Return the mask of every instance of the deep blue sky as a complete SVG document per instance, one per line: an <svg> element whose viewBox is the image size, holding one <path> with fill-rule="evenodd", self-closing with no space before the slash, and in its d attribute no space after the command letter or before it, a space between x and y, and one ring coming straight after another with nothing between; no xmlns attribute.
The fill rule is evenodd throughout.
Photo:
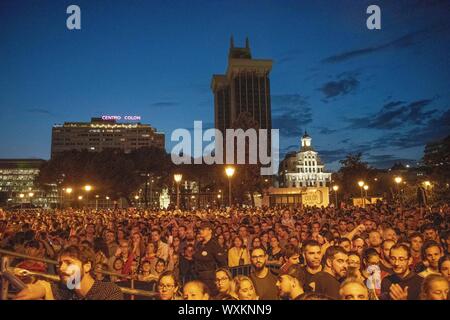
<svg viewBox="0 0 450 320"><path fill-rule="evenodd" d="M450 132L450 1L367 1L363 0L345 1L241 1L81 1L33 1L1 0L0 5L0 134L1 139L0 158L35 157L49 159L52 124L68 121L89 121L90 117L105 114L141 114L143 121L166 133L166 150L171 151L170 133L177 128L193 128L193 120L203 120L207 127L213 123L213 96L209 87L212 73L225 73L230 35L234 35L236 46L244 46L245 36L249 37L253 58L274 59L271 82L274 127L281 128L281 151L298 149L300 135L306 129L313 139L313 144L320 153L328 168L337 169L339 160L349 152L362 151L367 161L379 167L386 167L399 159L414 162L422 157L425 142L443 137ZM69 31L66 27L66 8L71 4L80 5L82 14L82 31ZM366 28L366 7L377 3L382 9L382 30L371 31Z"/></svg>

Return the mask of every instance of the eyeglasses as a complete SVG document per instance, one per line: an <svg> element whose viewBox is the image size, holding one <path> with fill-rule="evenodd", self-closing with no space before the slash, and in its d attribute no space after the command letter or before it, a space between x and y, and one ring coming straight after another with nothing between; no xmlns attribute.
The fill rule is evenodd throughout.
<svg viewBox="0 0 450 320"><path fill-rule="evenodd" d="M253 256L250 258L255 259L260 259L266 257L263 255L259 255L257 256Z"/></svg>
<svg viewBox="0 0 450 320"><path fill-rule="evenodd" d="M215 282L216 281L218 283L228 281L230 280L227 278L216 278Z"/></svg>
<svg viewBox="0 0 450 320"><path fill-rule="evenodd" d="M395 262L399 261L399 262L403 263L409 260L407 259L409 258L402 257L398 258L394 257L390 257L391 262L395 263Z"/></svg>
<svg viewBox="0 0 450 320"><path fill-rule="evenodd" d="M175 286L176 285L171 285L159 284L158 287L163 290L169 290L174 288Z"/></svg>

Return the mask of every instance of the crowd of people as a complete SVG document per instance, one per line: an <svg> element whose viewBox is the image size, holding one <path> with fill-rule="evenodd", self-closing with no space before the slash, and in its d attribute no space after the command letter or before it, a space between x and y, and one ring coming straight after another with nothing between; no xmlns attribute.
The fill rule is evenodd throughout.
<svg viewBox="0 0 450 320"><path fill-rule="evenodd" d="M229 208L203 209L189 211L171 210L119 209L109 210L73 209L0 211L0 245L2 249L28 255L29 259L12 257L10 264L18 270L59 275L60 282L49 281L39 276L28 277L26 287L17 294L16 299L125 299L120 287L132 280L143 288L155 292L155 299L170 300L278 300L336 300L447 300L449 296L450 258L449 205L422 208L392 205L383 202L363 208L350 206L320 208L314 207ZM74 265L80 270L80 283L72 287L68 285L73 274ZM57 265L47 261L32 258L56 259Z"/></svg>

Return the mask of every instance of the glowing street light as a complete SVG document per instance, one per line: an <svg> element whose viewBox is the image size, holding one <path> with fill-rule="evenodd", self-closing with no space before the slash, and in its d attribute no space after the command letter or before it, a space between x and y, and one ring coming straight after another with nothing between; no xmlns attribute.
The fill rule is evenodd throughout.
<svg viewBox="0 0 450 320"><path fill-rule="evenodd" d="M337 192L339 188L339 187L338 185L334 185L332 188L335 194L335 207L337 208L338 205L337 200Z"/></svg>
<svg viewBox="0 0 450 320"><path fill-rule="evenodd" d="M82 200L83 198L84 197L80 195L79 197L78 195L78 200Z"/></svg>
<svg viewBox="0 0 450 320"><path fill-rule="evenodd" d="M361 197L363 204L363 209L365 206L365 202L363 196L363 186L365 185L364 181L360 180L359 182L358 180L358 186L360 187L360 191Z"/></svg>
<svg viewBox="0 0 450 320"><path fill-rule="evenodd" d="M25 195L22 193L20 194L19 195L20 198L24 198Z"/></svg>
<svg viewBox="0 0 450 320"><path fill-rule="evenodd" d="M85 185L83 189L87 192L86 198L86 202L89 209L89 193L92 189L92 186L90 185Z"/></svg>
<svg viewBox="0 0 450 320"><path fill-rule="evenodd" d="M369 186L368 185L364 185L363 188L365 191L364 203L365 205L365 200L367 197L367 191L369 188Z"/></svg>
<svg viewBox="0 0 450 320"><path fill-rule="evenodd" d="M174 174L174 179L176 183L177 189L176 207L176 209L179 209L180 195L179 185L182 179L182 174Z"/></svg>
<svg viewBox="0 0 450 320"><path fill-rule="evenodd" d="M233 176L235 172L235 168L231 166L228 166L225 168L225 172L228 178L229 184L229 205L231 208L232 202L231 183L231 179Z"/></svg>
<svg viewBox="0 0 450 320"><path fill-rule="evenodd" d="M67 194L71 194L73 190L73 189L69 187L65 189L65 191Z"/></svg>
<svg viewBox="0 0 450 320"><path fill-rule="evenodd" d="M398 199L401 205L400 189L400 185L403 180L402 177L398 176L394 178L394 180L397 185L397 193Z"/></svg>

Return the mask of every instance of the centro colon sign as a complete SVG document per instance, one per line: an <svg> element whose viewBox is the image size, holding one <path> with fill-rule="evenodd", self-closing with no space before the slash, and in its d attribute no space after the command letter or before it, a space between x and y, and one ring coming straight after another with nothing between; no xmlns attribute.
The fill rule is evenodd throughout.
<svg viewBox="0 0 450 320"><path fill-rule="evenodd" d="M122 116L110 115L104 115L100 118L102 118L102 120L115 120L117 121L122 119L132 121L137 121L141 120L141 116L135 116L137 115L131 116L132 115L127 115L123 117Z"/></svg>

